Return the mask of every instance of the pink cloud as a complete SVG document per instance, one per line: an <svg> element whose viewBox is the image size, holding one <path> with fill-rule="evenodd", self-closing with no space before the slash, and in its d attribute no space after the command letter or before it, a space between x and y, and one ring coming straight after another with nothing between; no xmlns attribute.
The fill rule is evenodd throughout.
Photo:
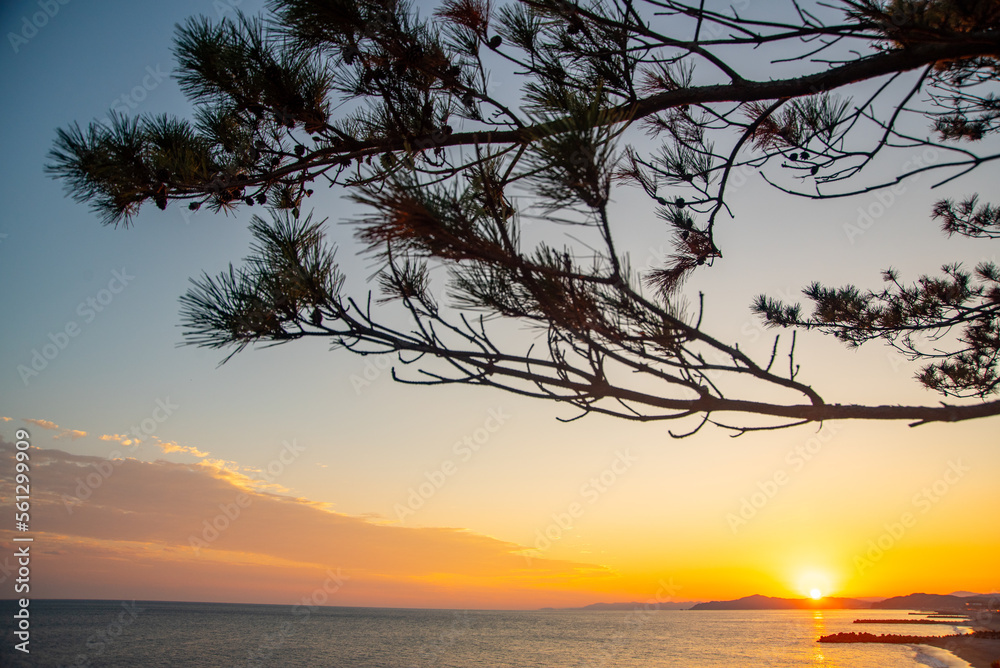
<svg viewBox="0 0 1000 668"><path fill-rule="evenodd" d="M525 559L526 547L458 528L409 528L333 512L323 504L251 489L244 474L199 463L145 462L128 458L111 460L40 448L32 453L32 522L45 532L37 537L38 597L248 601L283 603L296 601L323 581L327 571L340 572L350 579L330 605L469 607L524 607L527 600L546 605L564 601L588 582L605 586L614 575L603 566L541 558ZM13 447L0 441L0 482L4 497L12 492ZM0 529L0 550L12 544Z"/></svg>

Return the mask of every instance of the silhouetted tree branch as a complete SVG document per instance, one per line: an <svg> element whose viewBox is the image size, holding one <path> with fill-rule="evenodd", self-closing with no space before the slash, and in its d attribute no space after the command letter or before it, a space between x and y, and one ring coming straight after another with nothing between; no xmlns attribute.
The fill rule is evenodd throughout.
<svg viewBox="0 0 1000 668"><path fill-rule="evenodd" d="M274 0L271 19L190 20L178 29L175 50L181 87L196 106L194 121L152 116L60 130L48 169L79 199L91 203L106 223L128 225L148 199L162 209L174 201L217 211L262 204L274 209L271 220L254 216L255 247L243 267L198 279L182 301L188 343L238 349L320 335L360 354L393 354L420 369L403 382L479 384L568 403L581 410L643 421L701 416L701 421L743 431L843 418L955 421L1000 413L1000 401L958 406L863 406L830 404L798 378L794 340L776 343L766 364L711 336L677 305L677 293L690 273L723 257L714 230L729 210L725 191L734 169L778 167L768 178L780 189L822 199L860 192L931 170L947 181L999 157L968 148L998 130L997 65L1000 54L1000 7L984 0L864 0L808 9L792 2L796 20L753 17L667 0L601 2L444 0L429 20L402 0ZM895 281L884 292L809 287L817 312L806 319L799 308L761 297L754 308L774 325L820 329L854 345L883 337L915 359L935 357L919 376L924 385L947 394L985 398L997 390L997 269L981 264L975 278L952 265L943 279L924 278L912 288ZM383 307L349 298L318 223L301 213L305 199L322 183L344 187L370 212L354 222L359 239L379 261L380 302L395 301L409 317L409 326L387 326ZM676 253L662 266L638 275L617 247L608 205L618 182L640 187L670 231ZM949 234L996 237L997 209L972 197L958 204L942 199L932 212ZM584 247L522 241L529 210L545 225L577 224L593 237ZM488 332L488 321L496 316L531 323L546 343L515 353ZM927 165L905 165L887 180L870 167L882 151L931 146L948 158ZM490 84L495 70L521 79L521 99L497 95ZM433 267L447 269L449 303L442 306L430 291ZM939 341L958 325L963 331L948 351L921 347L920 331ZM764 425L720 423L724 411L779 418ZM914 118L932 126L934 138L913 135ZM784 65L782 78L768 77L768 63ZM514 189L532 195L527 208L513 196ZM646 131L655 141L637 141L636 129Z"/></svg>

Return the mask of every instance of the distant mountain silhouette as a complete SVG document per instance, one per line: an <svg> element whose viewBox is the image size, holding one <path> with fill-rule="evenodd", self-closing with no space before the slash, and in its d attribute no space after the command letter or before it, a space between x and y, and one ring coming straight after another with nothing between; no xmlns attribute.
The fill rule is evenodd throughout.
<svg viewBox="0 0 1000 668"><path fill-rule="evenodd" d="M872 604L871 608L880 609L906 609L928 611L948 610L953 611L965 611L966 603L978 601L986 602L989 597L977 595L964 596L915 593L910 595L894 597Z"/></svg>
<svg viewBox="0 0 1000 668"><path fill-rule="evenodd" d="M656 604L652 603L634 602L620 602L608 603L604 602L596 603L581 607L561 608L545 607L540 610L587 610L610 611L624 611L653 609L670 610L686 610L697 604L697 601L687 601L685 602L664 602Z"/></svg>
<svg viewBox="0 0 1000 668"><path fill-rule="evenodd" d="M809 598L783 598L754 595L733 600L702 602L695 601L662 603L656 605L657 609L724 610L848 609L887 609L933 611L966 611L966 603L987 603L997 596L961 591L948 595L917 593L880 600L875 598L863 599L827 597L816 600ZM617 610L653 609L653 605L640 602L629 602L607 603L602 602L576 608L542 608L542 610Z"/></svg>
<svg viewBox="0 0 1000 668"><path fill-rule="evenodd" d="M856 599L831 597L826 597L816 600L809 598L800 598L794 599L770 597L759 595L753 595L734 600L699 603L690 609L695 610L772 610L795 609L866 609L871 607L870 603Z"/></svg>

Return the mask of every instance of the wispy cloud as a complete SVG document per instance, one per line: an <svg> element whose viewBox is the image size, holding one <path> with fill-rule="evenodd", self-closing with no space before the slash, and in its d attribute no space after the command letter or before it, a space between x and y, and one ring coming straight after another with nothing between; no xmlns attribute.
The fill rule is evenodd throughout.
<svg viewBox="0 0 1000 668"><path fill-rule="evenodd" d="M87 432L80 430L73 430L67 429L56 435L52 438L57 439L70 438L71 440L75 440L79 438L87 436Z"/></svg>
<svg viewBox="0 0 1000 668"><path fill-rule="evenodd" d="M168 454L177 452L192 455L196 457L203 458L207 457L210 453L201 451L193 446L183 446L178 444L174 441L164 441L154 436L153 437L156 446L160 448L165 454Z"/></svg>
<svg viewBox="0 0 1000 668"><path fill-rule="evenodd" d="M539 595L577 593L587 583L606 583L613 574L603 566L540 558L526 565L523 546L458 528L410 528L334 512L323 504L245 488L247 476L208 465L127 459L110 460L42 448L33 454L33 522L44 529L46 552L39 555L39 567L56 576L41 583L38 595L82 598L123 596L148 599L294 602L316 587L326 569L338 568L351 579L338 602L350 605L437 605L454 608L488 604L497 607L523 605L525 600L552 601ZM0 483L10 486L14 448L0 440ZM7 532L0 530L0 544L9 544ZM101 481L81 491L81 481Z"/></svg>
<svg viewBox="0 0 1000 668"><path fill-rule="evenodd" d="M25 418L24 422L38 426L45 429L51 430L55 430L60 429L58 425L51 421L40 419L33 419Z"/></svg>
<svg viewBox="0 0 1000 668"><path fill-rule="evenodd" d="M141 440L135 438L129 435L123 434L104 434L99 437L100 440L117 442L124 446L136 446L141 443Z"/></svg>
<svg viewBox="0 0 1000 668"><path fill-rule="evenodd" d="M187 446L178 444L176 441L165 441L152 434L149 439L152 445L158 448L165 454L178 453L191 455L200 458L204 458L211 453L199 450L196 446ZM135 447L146 441L126 434L105 434L100 436L100 440L116 442L127 447Z"/></svg>
<svg viewBox="0 0 1000 668"><path fill-rule="evenodd" d="M47 430L60 430L59 434L52 437L58 439L68 438L74 440L87 436L89 432L73 429L63 429L58 425L52 421L41 419L35 419L25 418L24 422L35 425Z"/></svg>

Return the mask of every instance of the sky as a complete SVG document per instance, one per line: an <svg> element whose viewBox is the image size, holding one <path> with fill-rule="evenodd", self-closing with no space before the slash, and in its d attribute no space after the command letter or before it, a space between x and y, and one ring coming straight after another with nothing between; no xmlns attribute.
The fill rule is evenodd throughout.
<svg viewBox="0 0 1000 668"><path fill-rule="evenodd" d="M109 109L187 115L190 109L170 75L172 26L197 13L218 17L261 9L247 0L64 3L33 32L25 26L45 2L3 3L0 69L6 101L0 111L2 215L0 219L0 460L0 497L12 502L15 443L27 433L31 446L32 597L295 603L321 594L327 605L469 608L525 608L584 605L598 601L711 600L751 595L804 596L813 588L835 596L884 597L915 592L1000 591L999 454L996 419L923 427L850 421L731 438L716 428L676 441L668 423L637 424L595 415L565 424L569 409L487 389L409 387L392 382L388 360L356 357L315 341L241 353L221 367L221 353L181 345L177 302L192 276L219 271L248 253L247 212L228 216L146 207L130 229L107 227L42 172L57 127L106 117ZM933 200L995 185L995 167L985 167L962 182L931 193L929 177L908 182L860 234L856 223L879 194L821 203L781 196L751 172L733 189L734 218L718 228L726 258L688 281L687 295L706 292L710 331L755 355L766 355L773 340L747 308L756 293L795 296L810 280L878 286L878 272L891 264L910 280L947 262L996 259L996 242L946 239L927 215ZM935 404L940 398L912 382L916 367L877 343L852 352L819 335L805 335L797 344L804 375L832 402ZM648 200L621 188L611 213L639 223L624 238L635 267L653 266L670 251ZM355 256L345 219L358 212L335 190L312 197L357 295L364 295L371 261ZM12 519L0 523L0 597L12 597ZM884 169L896 169L910 157L901 152ZM494 83L513 89L518 82L503 74Z"/></svg>

